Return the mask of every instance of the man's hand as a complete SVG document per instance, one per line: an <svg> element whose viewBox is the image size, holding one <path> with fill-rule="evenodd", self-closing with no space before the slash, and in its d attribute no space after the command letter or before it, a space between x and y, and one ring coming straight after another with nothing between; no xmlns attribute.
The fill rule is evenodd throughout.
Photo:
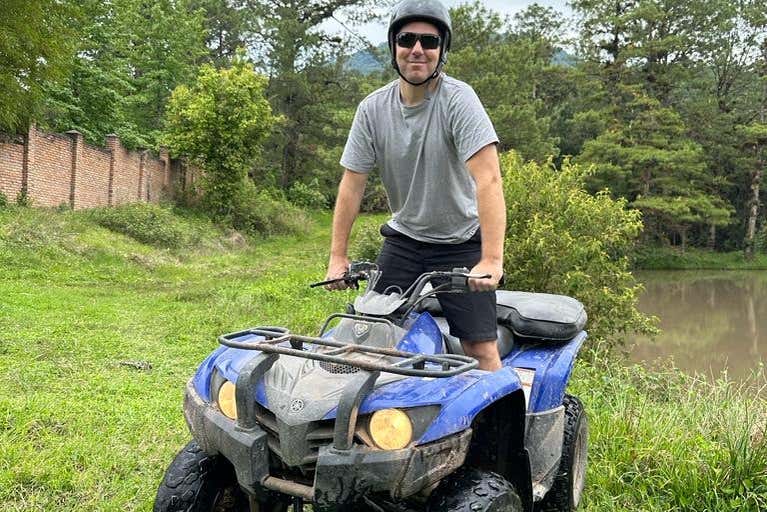
<svg viewBox="0 0 767 512"><path fill-rule="evenodd" d="M328 267L328 271L324 280L341 279L349 268L350 262L347 257L331 257ZM336 282L325 285L326 290L342 290L349 287L347 283L343 281Z"/></svg>
<svg viewBox="0 0 767 512"><path fill-rule="evenodd" d="M503 267L501 262L494 262L482 260L470 270L470 274L477 275L485 275L489 274L492 277L483 279L476 279L470 278L468 281L469 289L474 292L493 291L497 288L500 280L503 274Z"/></svg>

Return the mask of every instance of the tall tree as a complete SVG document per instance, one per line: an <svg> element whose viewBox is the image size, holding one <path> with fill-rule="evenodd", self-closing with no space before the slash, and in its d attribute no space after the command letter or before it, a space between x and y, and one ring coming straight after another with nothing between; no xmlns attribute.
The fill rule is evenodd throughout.
<svg viewBox="0 0 767 512"><path fill-rule="evenodd" d="M256 0L190 0L190 6L192 10L201 10L204 14L205 43L208 49L208 60L218 67L225 67L231 63L239 48L247 48L252 45L257 22L252 5Z"/></svg>
<svg viewBox="0 0 767 512"><path fill-rule="evenodd" d="M628 111L614 118L612 126L597 138L586 143L578 161L595 164L597 170L592 180L593 189L609 188L614 195L627 198L632 206L645 212L647 226L653 235L662 237L668 228L677 236L683 249L687 245L688 230L697 225L727 225L730 221L731 207L716 194L706 168L702 148L685 136L686 129L679 115L667 107L639 92L634 88L631 92L635 98L628 105Z"/></svg>
<svg viewBox="0 0 767 512"><path fill-rule="evenodd" d="M115 0L111 2L100 2L96 0L67 0L68 5L78 8L79 15L73 25L80 36L71 62L72 72L65 83L47 84L46 123L51 129L61 131L78 128L91 142L102 143L105 134L116 132L127 146L155 147L162 126L165 104L175 85L193 80L198 61L206 52L204 45L201 12L191 10L187 0L153 2L149 3L138 0Z"/></svg>
<svg viewBox="0 0 767 512"><path fill-rule="evenodd" d="M516 149L524 158L544 161L557 153L557 140L552 136L546 102L539 92L546 71L551 65L551 44L544 39L513 34L510 22L476 2L451 10L456 34L456 48L449 57L447 71L452 75L471 84L481 99L498 133L502 149Z"/></svg>
<svg viewBox="0 0 767 512"><path fill-rule="evenodd" d="M274 122L271 108L264 94L267 80L254 72L252 64L242 56L235 59L233 67L217 70L210 65L202 65L197 79L191 87L181 85L174 90L169 104L167 130L164 141L175 154L188 156L205 170L202 176L202 188L205 205L210 212L220 217L231 214L240 193L245 189L247 173L262 150L261 144L267 136Z"/></svg>
<svg viewBox="0 0 767 512"><path fill-rule="evenodd" d="M0 130L13 132L24 129L40 108L45 82L59 80L64 75L71 51L73 36L70 26L73 14L69 5L55 0L4 0L0 17Z"/></svg>
<svg viewBox="0 0 767 512"><path fill-rule="evenodd" d="M371 0L262 0L252 6L259 22L254 52L260 59L260 64L270 77L268 92L276 111L284 117L272 144L277 172L277 184L285 188L300 175L302 165L311 161L313 150L306 140L308 134L332 116L328 112L311 118L310 113L317 114L322 105L319 100L327 98L329 92L337 95L343 89L335 86L345 80L339 61L343 39L329 34L321 26L325 21L341 16L352 21L376 17L376 8L384 7L391 2L375 3Z"/></svg>

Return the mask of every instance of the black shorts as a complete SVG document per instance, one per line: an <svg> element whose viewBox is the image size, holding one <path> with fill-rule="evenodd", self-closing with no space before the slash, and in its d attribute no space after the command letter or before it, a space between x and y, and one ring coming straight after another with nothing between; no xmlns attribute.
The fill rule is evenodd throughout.
<svg viewBox="0 0 767 512"><path fill-rule="evenodd" d="M466 242L455 244L436 244L418 241L403 234L384 224L379 232L386 238L377 260L382 275L374 290L381 293L392 285L405 291L421 273L431 271L448 271L458 267L471 268L478 263L481 257L481 240L479 232ZM438 294L437 296L450 329L450 334L465 342L495 340L497 336L496 315L496 296L494 292L471 292L458 294Z"/></svg>

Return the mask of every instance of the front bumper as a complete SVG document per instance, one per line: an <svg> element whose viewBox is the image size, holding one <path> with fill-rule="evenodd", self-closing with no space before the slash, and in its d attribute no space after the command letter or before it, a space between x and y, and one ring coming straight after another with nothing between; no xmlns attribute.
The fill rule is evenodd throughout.
<svg viewBox="0 0 767 512"><path fill-rule="evenodd" d="M361 497L370 493L386 492L394 499L408 497L436 483L462 465L467 454L472 431L468 429L427 444L399 450L380 450L354 444L349 450L338 450L331 445L320 447L312 486L273 477L269 471L269 452L266 432L257 426L245 430L224 415L213 405L202 400L190 382L187 386L184 404L185 416L193 436L206 453L223 455L234 467L240 487L257 496L275 490L312 501L318 510L355 502Z"/></svg>

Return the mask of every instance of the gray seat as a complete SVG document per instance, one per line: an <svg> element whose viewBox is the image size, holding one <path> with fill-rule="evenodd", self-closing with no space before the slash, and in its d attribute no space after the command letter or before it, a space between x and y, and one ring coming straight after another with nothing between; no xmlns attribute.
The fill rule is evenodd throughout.
<svg viewBox="0 0 767 512"><path fill-rule="evenodd" d="M587 316L583 304L573 298L561 295L517 291L497 290L496 294L497 304L497 319L498 323L526 342L565 341L571 339L586 326ZM429 312L436 320L444 316L439 303L434 297L425 300L420 310Z"/></svg>
<svg viewBox="0 0 767 512"><path fill-rule="evenodd" d="M440 315L433 318L442 332L445 346L446 353L465 355L460 340L449 333L449 327L446 319ZM514 335L509 329L502 325L498 325L497 334L498 348L501 359L510 353L514 344Z"/></svg>

